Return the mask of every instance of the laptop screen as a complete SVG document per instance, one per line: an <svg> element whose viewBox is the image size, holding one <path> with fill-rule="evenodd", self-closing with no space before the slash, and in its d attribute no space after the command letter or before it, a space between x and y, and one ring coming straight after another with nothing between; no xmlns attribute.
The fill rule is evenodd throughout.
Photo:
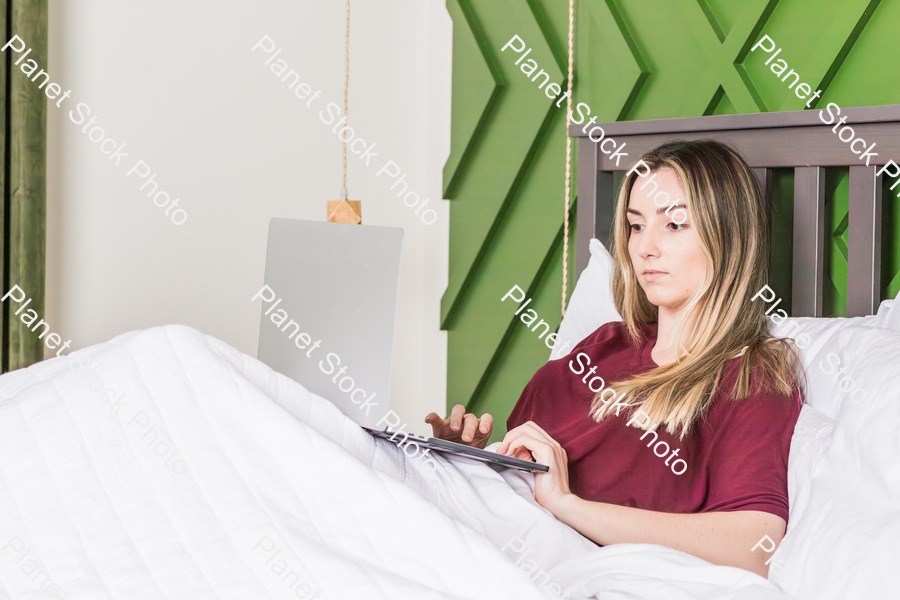
<svg viewBox="0 0 900 600"><path fill-rule="evenodd" d="M394 331L398 299L400 266L403 231L395 228L272 218L269 227L264 286L253 298L262 302L258 352L258 359L336 405L343 413L361 425L373 427L388 410Z"/></svg>

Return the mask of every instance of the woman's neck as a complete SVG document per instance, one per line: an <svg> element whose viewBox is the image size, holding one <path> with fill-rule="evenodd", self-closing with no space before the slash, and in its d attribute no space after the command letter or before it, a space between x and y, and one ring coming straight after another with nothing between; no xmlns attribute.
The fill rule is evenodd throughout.
<svg viewBox="0 0 900 600"><path fill-rule="evenodd" d="M674 344L674 328L679 312L663 307L659 307L658 316L658 324L657 339L651 351L651 357L657 365L661 366L675 361L677 357ZM682 337L688 333L687 327L691 325L687 323L682 333Z"/></svg>

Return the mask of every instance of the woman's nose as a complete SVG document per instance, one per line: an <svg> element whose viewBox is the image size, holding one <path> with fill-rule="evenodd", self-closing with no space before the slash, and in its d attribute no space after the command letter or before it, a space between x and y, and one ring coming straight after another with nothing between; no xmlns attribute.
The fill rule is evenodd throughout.
<svg viewBox="0 0 900 600"><path fill-rule="evenodd" d="M651 256L659 256L658 238L659 234L654 227L647 226L642 233L639 243L638 248L639 255L643 258Z"/></svg>

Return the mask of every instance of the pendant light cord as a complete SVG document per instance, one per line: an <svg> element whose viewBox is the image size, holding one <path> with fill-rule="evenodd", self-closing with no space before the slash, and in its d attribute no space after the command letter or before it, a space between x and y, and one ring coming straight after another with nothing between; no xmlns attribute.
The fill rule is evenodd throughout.
<svg viewBox="0 0 900 600"><path fill-rule="evenodd" d="M345 126L348 126L348 96L349 74L350 67L349 58L350 13L350 0L346 0L346 21L345 44L345 63L344 108ZM345 201L348 199L347 184L347 142L342 140L342 149L343 171L342 177L341 200Z"/></svg>
<svg viewBox="0 0 900 600"><path fill-rule="evenodd" d="M566 142L565 187L564 210L563 267L561 313L565 317L566 309L568 261L569 231L569 209L571 186L571 139L568 134L572 105L573 72L574 54L574 0L569 0L568 61L567 97L566 128L565 136Z"/></svg>

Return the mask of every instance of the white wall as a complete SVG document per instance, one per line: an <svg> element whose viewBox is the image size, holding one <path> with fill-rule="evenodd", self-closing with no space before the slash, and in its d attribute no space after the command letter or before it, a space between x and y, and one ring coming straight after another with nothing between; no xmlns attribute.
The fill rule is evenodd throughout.
<svg viewBox="0 0 900 600"><path fill-rule="evenodd" d="M170 323L188 324L255 357L261 304L249 300L262 285L268 221L272 217L325 220L327 199L338 199L341 171L341 143L317 115L327 102L342 104L344 65L344 2L159 0L149 3L50 0L50 61L48 72L72 94L59 108L49 103L47 320L78 350L125 332ZM363 199L364 224L402 227L405 231L391 405L419 433L429 429L419 422L431 409L443 414L446 395L446 333L439 331L439 302L447 283L448 203L441 199L441 171L449 151L451 24L442 0L388 0L352 3L350 123L362 138L376 143L379 156L368 169L350 154L348 184L351 199ZM427 226L390 192L387 178L374 175L388 157L405 169L411 187L430 199L439 219ZM309 109L264 64L269 55L249 50L266 34L283 50L279 56L322 96ZM125 173L140 159L151 166L162 189L180 199L189 219L178 227L138 189L144 181ZM88 104L97 124L129 154L117 168L68 116L80 101Z"/></svg>

